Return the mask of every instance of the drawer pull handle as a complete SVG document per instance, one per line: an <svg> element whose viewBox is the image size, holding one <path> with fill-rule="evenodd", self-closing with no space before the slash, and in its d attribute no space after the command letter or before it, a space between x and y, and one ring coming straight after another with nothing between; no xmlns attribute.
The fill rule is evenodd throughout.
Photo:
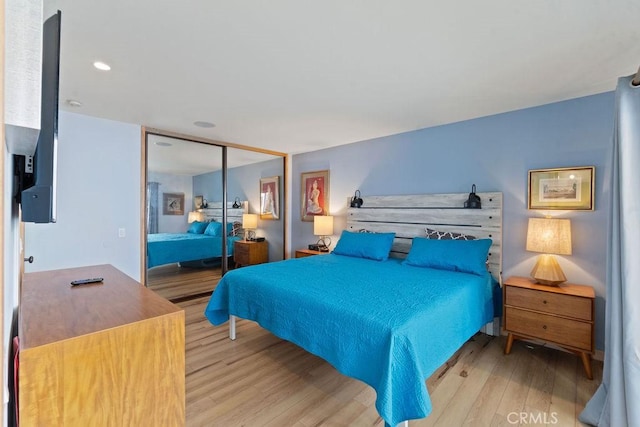
<svg viewBox="0 0 640 427"><path fill-rule="evenodd" d="M547 328L547 326L545 325L543 325L543 329L546 330Z"/></svg>
<svg viewBox="0 0 640 427"><path fill-rule="evenodd" d="M547 301L545 300L543 300L543 304L547 304Z"/></svg>

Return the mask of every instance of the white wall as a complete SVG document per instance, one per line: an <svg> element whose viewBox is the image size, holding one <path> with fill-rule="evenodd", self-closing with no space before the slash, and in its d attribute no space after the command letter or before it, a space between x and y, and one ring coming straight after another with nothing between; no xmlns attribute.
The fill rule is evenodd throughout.
<svg viewBox="0 0 640 427"><path fill-rule="evenodd" d="M60 111L59 123L57 223L49 224L25 224L25 256L34 256L34 264L26 264L26 272L49 270L101 264L111 264L136 280L140 280L140 203L141 131L140 126L96 118ZM119 237L119 229L125 229L125 237Z"/></svg>
<svg viewBox="0 0 640 427"><path fill-rule="evenodd" d="M18 280L19 274L19 233L18 212L12 196L13 186L13 156L7 152L5 144L3 142L4 156L4 190L3 194L4 216L3 230L4 234L4 254L3 301L3 337L2 341L3 353L3 366L5 370L3 389L4 415L4 421L8 420L8 408L6 404L8 397L8 378L6 369L13 364L8 360L11 353L11 342L13 335L12 328L15 327L14 316L18 306L19 292Z"/></svg>

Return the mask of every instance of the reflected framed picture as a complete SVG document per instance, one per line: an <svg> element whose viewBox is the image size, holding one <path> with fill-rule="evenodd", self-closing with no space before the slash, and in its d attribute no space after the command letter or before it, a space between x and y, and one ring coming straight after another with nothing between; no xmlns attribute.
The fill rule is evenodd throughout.
<svg viewBox="0 0 640 427"><path fill-rule="evenodd" d="M184 215L184 193L163 193L163 215Z"/></svg>
<svg viewBox="0 0 640 427"><path fill-rule="evenodd" d="M280 176L273 176L275 177L263 178L260 179L260 219L275 220L279 219L280 200L279 193L279 184Z"/></svg>
<svg viewBox="0 0 640 427"><path fill-rule="evenodd" d="M313 221L315 216L329 214L329 170L323 170L321 171L307 172L301 174L301 217L302 221Z"/></svg>
<svg viewBox="0 0 640 427"><path fill-rule="evenodd" d="M196 210L199 209L201 209L203 206L203 201L204 199L202 195L198 195L200 196L194 196L194 206Z"/></svg>
<svg viewBox="0 0 640 427"><path fill-rule="evenodd" d="M528 210L594 210L594 189L595 167L591 166L581 167L546 169L530 170L528 182Z"/></svg>

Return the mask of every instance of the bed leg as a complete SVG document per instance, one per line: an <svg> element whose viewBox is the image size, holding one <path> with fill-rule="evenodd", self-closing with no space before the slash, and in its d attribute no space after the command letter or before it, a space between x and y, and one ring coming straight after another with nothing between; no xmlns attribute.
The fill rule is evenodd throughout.
<svg viewBox="0 0 640 427"><path fill-rule="evenodd" d="M232 315L230 315L229 320L229 337L232 341L236 339L236 316Z"/></svg>

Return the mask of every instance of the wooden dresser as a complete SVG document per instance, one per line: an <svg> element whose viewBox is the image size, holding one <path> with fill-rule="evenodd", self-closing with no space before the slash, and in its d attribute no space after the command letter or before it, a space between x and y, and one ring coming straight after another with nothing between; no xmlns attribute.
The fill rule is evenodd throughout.
<svg viewBox="0 0 640 427"><path fill-rule="evenodd" d="M234 260L236 264L236 267L242 266L259 264L268 262L268 243L266 240L262 241L250 241L238 240L234 242Z"/></svg>
<svg viewBox="0 0 640 427"><path fill-rule="evenodd" d="M184 310L162 298L110 265L101 265L70 269L24 274L19 311L19 422L26 426L75 426L150 425L183 426L185 422L185 341ZM104 277L103 283L70 287L71 280Z"/></svg>
<svg viewBox="0 0 640 427"><path fill-rule="evenodd" d="M519 277L511 277L504 281L503 291L504 311L504 329L508 334L505 350L506 355L510 353L514 339L524 338L537 339L555 344L579 355L583 363L586 375L589 379L593 378L591 369L590 356L594 350L594 304L595 294L593 288L588 286L565 283L558 286L551 286L536 284L529 278Z"/></svg>

